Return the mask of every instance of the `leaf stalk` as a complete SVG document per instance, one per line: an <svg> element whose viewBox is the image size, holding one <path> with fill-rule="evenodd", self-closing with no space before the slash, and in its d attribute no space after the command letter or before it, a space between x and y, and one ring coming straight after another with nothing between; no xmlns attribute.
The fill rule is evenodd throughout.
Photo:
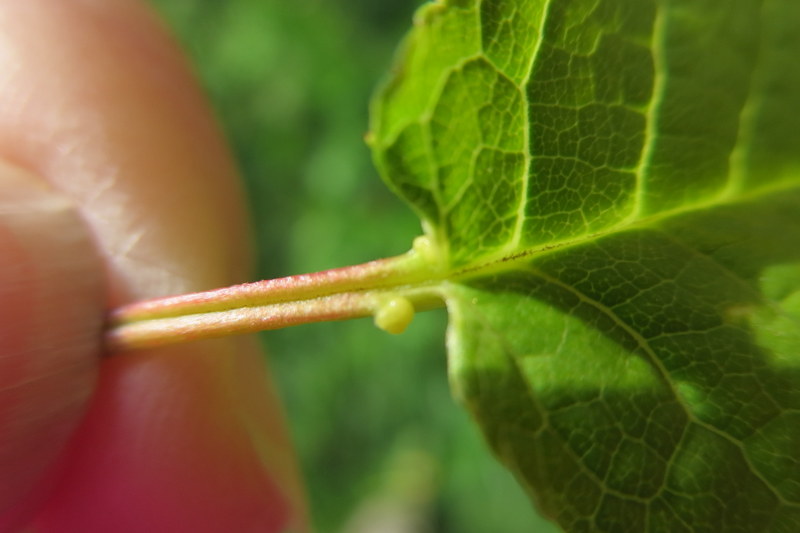
<svg viewBox="0 0 800 533"><path fill-rule="evenodd" d="M403 255L352 266L313 273L248 283L207 291L142 301L120 307L111 313L105 340L107 349L112 353L237 334L276 329L314 322L343 320L378 315L383 307L401 297L409 302L415 312L443 306L443 301L437 289L438 284L430 264L422 254L413 250ZM376 324L388 331L399 332L403 327L385 327L383 319Z"/></svg>

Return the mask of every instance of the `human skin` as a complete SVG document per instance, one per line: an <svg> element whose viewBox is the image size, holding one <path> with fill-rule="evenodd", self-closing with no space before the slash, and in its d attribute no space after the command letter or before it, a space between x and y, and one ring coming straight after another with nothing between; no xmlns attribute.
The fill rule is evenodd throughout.
<svg viewBox="0 0 800 533"><path fill-rule="evenodd" d="M0 0L0 532L277 531L306 529L302 492L279 406L255 339L247 337L198 342L175 347L124 354L108 354L103 347L103 324L109 309L138 299L213 288L247 280L250 268L249 237L237 174L206 103L180 53L147 8L132 0Z"/></svg>

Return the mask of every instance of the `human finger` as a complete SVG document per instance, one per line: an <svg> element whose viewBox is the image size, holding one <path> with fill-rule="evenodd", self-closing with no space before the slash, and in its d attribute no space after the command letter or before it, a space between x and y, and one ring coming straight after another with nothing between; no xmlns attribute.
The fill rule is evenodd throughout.
<svg viewBox="0 0 800 533"><path fill-rule="evenodd" d="M240 281L249 263L246 226L235 172L212 119L179 53L144 8L133 1L37 0L21 3L7 0L0 5L0 46L20 58L5 87L27 87L25 100L39 105L0 116L0 146L31 165L80 207L107 267L111 306L133 299L208 288ZM101 486L107 495L124 480L105 469L68 467L84 463L85 450L106 450L121 470L140 472L136 487L127 487L127 501L106 500L104 527L127 523L131 513L146 516L164 476L154 460L160 452L175 459L174 473L200 472L232 489L218 494L219 501L198 508L200 486L195 476L171 478L176 498L172 516L204 515L208 525L237 511L252 513L254 508L237 507L237 502L267 501L274 496L263 482L256 493L246 494L254 485L241 484L241 468L228 471L233 452L243 454L242 464L285 494L290 516L302 515L298 484L291 450L282 427L280 409L267 395L269 386L252 341L225 340L182 348L119 356L103 365L97 398L65 461L66 472L40 523L43 527L69 517L63 513L83 506L90 510ZM248 368L247 375L264 394L247 404L237 393L242 375L225 367ZM222 445L211 432L217 423L240 436L229 440L243 443L238 451ZM137 409L137 399L158 397L159 409ZM197 380L169 380L192 364ZM157 413L179 413L168 427L153 415ZM204 425L188 423L197 419L212 421ZM12 91L6 99L21 98ZM265 504L262 513L274 512ZM151 446L161 440L161 450Z"/></svg>

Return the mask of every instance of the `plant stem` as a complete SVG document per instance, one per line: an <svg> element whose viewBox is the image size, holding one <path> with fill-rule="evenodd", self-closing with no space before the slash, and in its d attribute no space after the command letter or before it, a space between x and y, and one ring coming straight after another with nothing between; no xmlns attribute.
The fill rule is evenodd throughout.
<svg viewBox="0 0 800 533"><path fill-rule="evenodd" d="M257 331L275 329L312 322L342 320L374 315L383 305L399 295L409 300L416 312L442 306L442 299L438 294L436 277L419 253L413 250L406 254L363 264L314 273L249 283L208 291L137 302L115 309L110 316L111 326L106 335L106 344L109 351L116 352Z"/></svg>

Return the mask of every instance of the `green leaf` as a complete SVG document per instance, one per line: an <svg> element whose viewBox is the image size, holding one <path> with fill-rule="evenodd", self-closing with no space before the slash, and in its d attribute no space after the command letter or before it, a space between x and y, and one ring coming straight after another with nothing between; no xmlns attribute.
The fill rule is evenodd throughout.
<svg viewBox="0 0 800 533"><path fill-rule="evenodd" d="M443 266L441 289L452 317L447 341L452 387L478 421L495 453L516 475L543 512L568 531L633 532L793 532L800 523L800 126L800 31L800 3L789 0L446 0L421 7L393 74L373 102L371 143L377 165L389 186L416 210Z"/></svg>

